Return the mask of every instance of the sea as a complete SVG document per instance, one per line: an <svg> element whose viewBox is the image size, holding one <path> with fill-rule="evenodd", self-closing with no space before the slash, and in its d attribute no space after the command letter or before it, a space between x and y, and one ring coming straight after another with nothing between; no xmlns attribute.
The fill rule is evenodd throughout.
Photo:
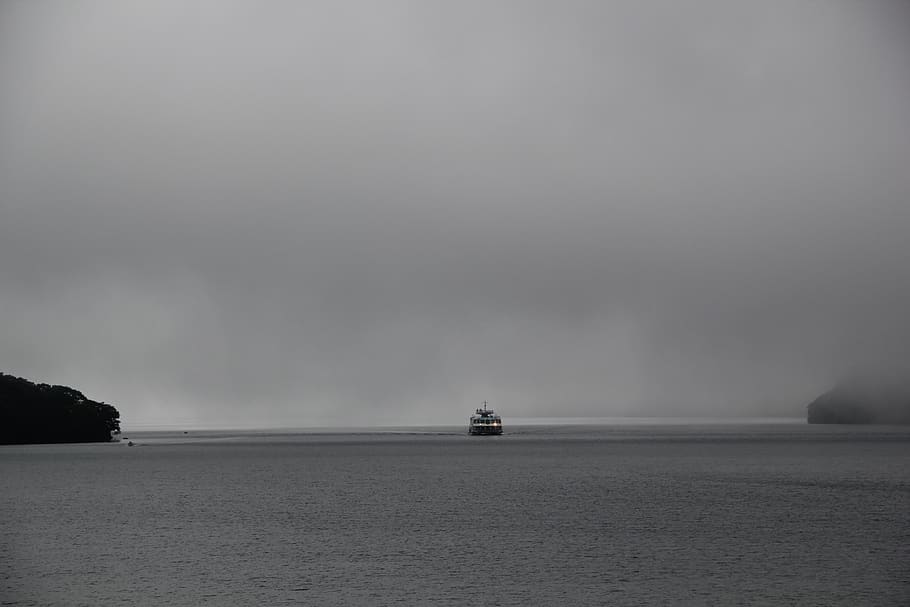
<svg viewBox="0 0 910 607"><path fill-rule="evenodd" d="M5 605L745 605L910 605L910 426L815 426L783 421L717 422L654 421L596 424L507 424L505 435L470 437L461 426L392 429L126 432L122 443L0 446L0 604Z"/></svg>

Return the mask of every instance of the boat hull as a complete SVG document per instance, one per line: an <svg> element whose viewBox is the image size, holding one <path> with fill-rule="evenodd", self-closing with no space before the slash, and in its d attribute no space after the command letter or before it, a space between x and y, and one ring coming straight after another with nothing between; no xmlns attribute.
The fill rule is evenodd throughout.
<svg viewBox="0 0 910 607"><path fill-rule="evenodd" d="M502 427L477 427L471 426L468 431L470 435L501 435L503 432Z"/></svg>

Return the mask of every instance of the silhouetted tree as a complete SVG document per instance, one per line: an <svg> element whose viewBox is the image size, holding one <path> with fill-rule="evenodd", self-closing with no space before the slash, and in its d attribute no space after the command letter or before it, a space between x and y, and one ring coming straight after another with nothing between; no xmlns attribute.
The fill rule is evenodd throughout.
<svg viewBox="0 0 910 607"><path fill-rule="evenodd" d="M25 379L0 373L0 414L3 420L0 424L0 444L52 443L75 442L107 442L111 440L111 433L120 429L119 412L112 405L87 399L80 391L64 386L33 383Z"/></svg>

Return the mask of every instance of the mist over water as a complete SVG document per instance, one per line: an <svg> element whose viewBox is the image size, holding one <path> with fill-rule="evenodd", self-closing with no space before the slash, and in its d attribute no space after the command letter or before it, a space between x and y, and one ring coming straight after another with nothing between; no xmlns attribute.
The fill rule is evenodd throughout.
<svg viewBox="0 0 910 607"><path fill-rule="evenodd" d="M10 388L2 404L13 413L58 410L65 427L74 427L71 406L122 414L122 443L0 446L0 603L18 605L475 605L910 605L910 426L805 424L809 402L837 385L811 412L816 420L906 405L910 372L910 3L885 1L643 2L409 1L62 3L0 2L0 373L75 389L37 390L46 400ZM468 415L487 401L503 421L503 436L467 437ZM29 425L40 440L52 440L46 423Z"/></svg>
<svg viewBox="0 0 910 607"><path fill-rule="evenodd" d="M0 371L73 387L115 406L133 423L238 426L455 424L485 398L509 416L802 415L804 405L855 366L907 361L910 229L910 80L907 69L910 12L902 2L692 3L425 3L176 3L63 5L41 2L4 3L0 10L0 180L0 311Z"/></svg>

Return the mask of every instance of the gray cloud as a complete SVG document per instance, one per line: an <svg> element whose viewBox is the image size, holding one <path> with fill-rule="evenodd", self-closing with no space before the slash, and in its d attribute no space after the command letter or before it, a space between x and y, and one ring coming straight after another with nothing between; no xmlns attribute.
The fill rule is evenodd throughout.
<svg viewBox="0 0 910 607"><path fill-rule="evenodd" d="M0 7L0 185L0 369L39 380L74 384L92 397L118 403L127 423L273 424L457 422L484 397L512 416L547 414L554 406L575 415L762 413L801 414L804 402L853 365L906 360L910 274L908 13L901 3L445 3L329 3L67 4L23 2Z"/></svg>

